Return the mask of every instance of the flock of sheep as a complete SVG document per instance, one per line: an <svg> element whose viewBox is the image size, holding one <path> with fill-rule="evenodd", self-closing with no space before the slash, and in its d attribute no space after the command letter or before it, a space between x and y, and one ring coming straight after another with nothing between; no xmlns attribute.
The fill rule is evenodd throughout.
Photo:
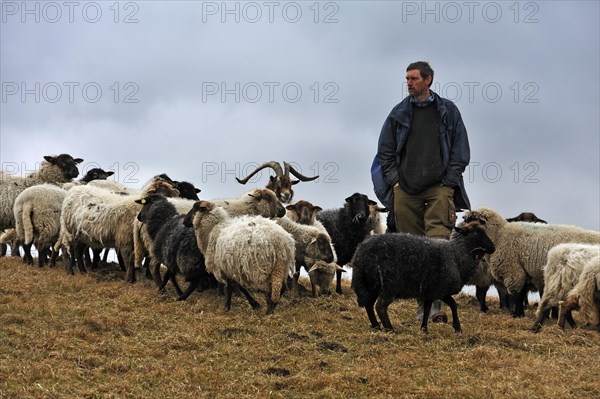
<svg viewBox="0 0 600 399"><path fill-rule="evenodd" d="M261 169L270 168L275 172L266 187L253 189L237 198L199 201L198 190L191 183L174 181L165 174L156 176L137 191L106 179L113 173L94 168L78 181L80 159L63 153L58 156L45 156L39 170L23 177L0 173L0 239L3 256L9 243L14 255L22 248L24 262L32 264L31 247L38 249L38 265L55 264L58 253L62 251L66 271L72 275L76 266L82 273L97 267L102 251L114 248L128 282L136 282L136 269L143 269L161 292L170 281L178 294L178 300L184 300L196 290L221 287L225 294L225 308L230 309L232 293L240 291L254 309L261 306L251 293L262 292L265 296L267 315L273 312L285 289L290 286L294 297L299 295L298 277L302 266L308 271L313 296L329 293L332 280L336 277L336 292L341 293L341 276L345 265L353 267L352 286L360 306L365 308L372 328L393 330L387 311L388 306L397 298L416 298L424 304L424 313L428 314L433 300L441 299L451 308L454 331L462 331L453 296L467 284L476 286L482 312L486 312L485 293L493 283L501 296L501 305L507 306L514 317L523 317L528 291L539 291L541 298L532 330L538 332L553 308L560 327L567 321L573 328L576 324L570 311L577 309L582 320L600 329L600 233L572 226L548 224L528 214L527 222L507 220L493 210L483 207L467 212L448 241L386 232L380 214L386 211L365 195L357 193L347 197L340 208L325 210L304 200L293 202L293 184L318 178L301 175L287 163L267 162L238 182L244 184ZM188 285L183 289L178 285L178 274ZM420 328L427 332L427 320L425 316ZM161 264L167 270L161 275Z"/></svg>

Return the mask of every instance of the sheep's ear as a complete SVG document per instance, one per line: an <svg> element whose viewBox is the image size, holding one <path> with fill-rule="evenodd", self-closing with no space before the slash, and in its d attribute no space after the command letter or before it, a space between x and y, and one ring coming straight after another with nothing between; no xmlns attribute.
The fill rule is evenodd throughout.
<svg viewBox="0 0 600 399"><path fill-rule="evenodd" d="M78 164L84 161L83 160L82 158L76 158L75 157L74 162Z"/></svg>
<svg viewBox="0 0 600 399"><path fill-rule="evenodd" d="M469 230L468 228L460 227L456 226L455 225L454 230L463 235L464 235L468 234Z"/></svg>
<svg viewBox="0 0 600 399"><path fill-rule="evenodd" d="M376 211L381 213L386 212L388 212L388 210L389 209L385 208L378 207L376 210Z"/></svg>
<svg viewBox="0 0 600 399"><path fill-rule="evenodd" d="M340 271L341 272L346 272L346 270L341 267L342 266L336 264L336 270Z"/></svg>
<svg viewBox="0 0 600 399"><path fill-rule="evenodd" d="M376 202L372 200L368 200L368 204L371 205L377 205L377 204Z"/></svg>
<svg viewBox="0 0 600 399"><path fill-rule="evenodd" d="M196 188L194 189L196 193L200 193L202 191L200 189Z"/></svg>
<svg viewBox="0 0 600 399"><path fill-rule="evenodd" d="M115 173L112 171L108 171L110 172L106 172L107 176L111 176Z"/></svg>
<svg viewBox="0 0 600 399"><path fill-rule="evenodd" d="M146 197L136 200L135 201L136 203L144 205L148 202Z"/></svg>
<svg viewBox="0 0 600 399"><path fill-rule="evenodd" d="M292 180L291 183L293 185L295 185L299 183L301 181L299 180Z"/></svg>
<svg viewBox="0 0 600 399"><path fill-rule="evenodd" d="M55 164L56 160L56 157L50 156L44 156L44 159L51 164Z"/></svg>
<svg viewBox="0 0 600 399"><path fill-rule="evenodd" d="M289 205L285 207L287 210L294 210L294 205Z"/></svg>
<svg viewBox="0 0 600 399"><path fill-rule="evenodd" d="M313 208L313 212L317 213L318 212L322 211L323 210L322 208L318 206L314 206Z"/></svg>

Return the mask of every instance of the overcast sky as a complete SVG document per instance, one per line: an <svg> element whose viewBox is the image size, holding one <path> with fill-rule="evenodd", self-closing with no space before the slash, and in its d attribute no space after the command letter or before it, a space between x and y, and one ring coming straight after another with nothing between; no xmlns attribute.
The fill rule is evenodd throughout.
<svg viewBox="0 0 600 399"><path fill-rule="evenodd" d="M411 61L428 60L435 71L433 90L457 103L468 131L472 161L464 176L473 208L486 204L508 218L528 209L547 221L600 230L600 27L600 10L598 1L466 2L336 1L330 2L300 1L230 2L156 1L108 2L1 1L1 72L0 159L4 172L25 173L35 168L44 155L66 153L85 159L81 169L96 167L116 171L116 180L137 188L155 174L166 172L175 179L191 181L202 190L201 198L231 197L267 182L267 171L243 187L234 180L265 160L290 161L306 175L320 174L318 181L295 185L296 199L306 199L325 208L342 206L345 197L359 191L375 199L369 172L381 127L390 110L407 95L404 70Z"/></svg>

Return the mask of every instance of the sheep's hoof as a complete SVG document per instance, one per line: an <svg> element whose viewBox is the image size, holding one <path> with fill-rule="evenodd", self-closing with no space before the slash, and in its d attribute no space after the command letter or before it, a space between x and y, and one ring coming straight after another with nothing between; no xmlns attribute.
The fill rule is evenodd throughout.
<svg viewBox="0 0 600 399"><path fill-rule="evenodd" d="M536 323L531 327L531 331L534 333L538 333L540 332L542 328L542 324L540 323Z"/></svg>
<svg viewBox="0 0 600 399"><path fill-rule="evenodd" d="M460 328L455 328L455 333L460 334L462 334L462 329Z"/></svg>
<svg viewBox="0 0 600 399"><path fill-rule="evenodd" d="M394 328L385 328L385 332L388 333L393 333L393 334L397 333L396 329Z"/></svg>
<svg viewBox="0 0 600 399"><path fill-rule="evenodd" d="M428 329L425 325L425 327L421 327L420 331L421 329L421 333L422 332L426 334L428 333Z"/></svg>
<svg viewBox="0 0 600 399"><path fill-rule="evenodd" d="M381 331L381 326L382 325L378 324L374 326L373 325L371 326L372 330L377 331Z"/></svg>

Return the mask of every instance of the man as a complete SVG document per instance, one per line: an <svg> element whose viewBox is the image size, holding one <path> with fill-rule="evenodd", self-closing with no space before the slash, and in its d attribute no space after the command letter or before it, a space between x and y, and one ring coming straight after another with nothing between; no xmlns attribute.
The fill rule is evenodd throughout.
<svg viewBox="0 0 600 399"><path fill-rule="evenodd" d="M464 186L462 175L471 158L467 134L459 111L455 104L430 90L434 73L428 62L420 61L408 65L406 72L406 78L409 95L392 109L384 124L380 134L377 153L371 170L375 192L382 203L393 211L396 231L436 238L448 239L456 220L456 212L471 208ZM447 321L446 315L440 311L440 301L435 301L429 316L435 321ZM422 304L420 313L417 318L422 317Z"/></svg>

